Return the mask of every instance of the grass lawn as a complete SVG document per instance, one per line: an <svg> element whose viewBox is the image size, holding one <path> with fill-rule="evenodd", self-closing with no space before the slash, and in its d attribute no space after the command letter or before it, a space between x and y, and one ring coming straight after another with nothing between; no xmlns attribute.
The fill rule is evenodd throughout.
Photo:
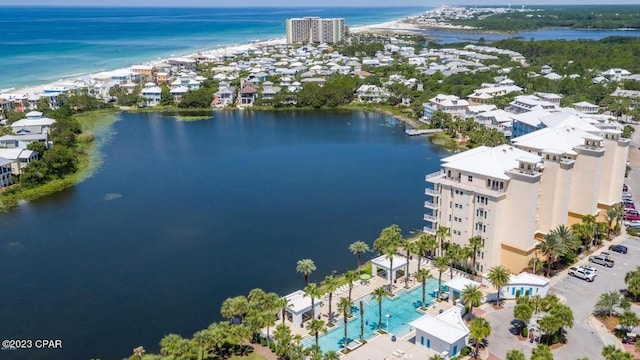
<svg viewBox="0 0 640 360"><path fill-rule="evenodd" d="M266 360L266 358L257 354L253 353L250 354L245 356L239 356L235 355L229 358L229 360Z"/></svg>

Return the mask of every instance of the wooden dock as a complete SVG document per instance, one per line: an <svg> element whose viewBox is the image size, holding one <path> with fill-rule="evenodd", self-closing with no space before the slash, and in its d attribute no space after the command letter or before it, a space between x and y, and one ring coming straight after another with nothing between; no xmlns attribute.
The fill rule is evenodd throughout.
<svg viewBox="0 0 640 360"><path fill-rule="evenodd" d="M440 132L443 130L441 129L406 129L405 132L407 135L412 136L426 135L434 133Z"/></svg>

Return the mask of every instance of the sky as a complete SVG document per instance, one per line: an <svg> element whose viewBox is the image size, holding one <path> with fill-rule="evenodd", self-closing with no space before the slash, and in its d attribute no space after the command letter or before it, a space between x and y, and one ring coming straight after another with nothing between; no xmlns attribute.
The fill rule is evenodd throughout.
<svg viewBox="0 0 640 360"><path fill-rule="evenodd" d="M233 1L211 0L155 0L151 1L147 0L0 0L0 6L25 6L42 5L65 6L143 6L166 7L222 7L285 6L311 6L315 7L322 6L328 7L335 6L394 6L415 6L436 7L443 4L448 5L553 5L563 4L572 5L597 4L633 4L640 5L640 0L614 0L610 1L602 0L395 0L391 2L387 0L324 0L320 2L313 1L303 2L299 0L237 0Z"/></svg>

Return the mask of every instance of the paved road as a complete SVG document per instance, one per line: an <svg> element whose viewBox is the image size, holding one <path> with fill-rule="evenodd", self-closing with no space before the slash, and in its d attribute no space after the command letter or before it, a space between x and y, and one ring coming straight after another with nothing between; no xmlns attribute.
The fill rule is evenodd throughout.
<svg viewBox="0 0 640 360"><path fill-rule="evenodd" d="M597 265L591 264L598 269L598 277L591 283L561 274L550 290L564 299L574 312L574 327L567 330L568 344L554 351L555 360L574 360L581 357L587 357L591 359L600 359L602 347L606 344L616 344L616 339L609 335L600 333L588 322L595 304L603 292L625 288L624 279L626 272L640 265L640 238L626 237L621 243L629 247L629 253L625 255L611 252L616 262L615 267L611 269ZM535 344L531 344L527 341L519 341L512 333L513 307L515 302L511 301L506 304L504 309L496 311L489 310L485 317L492 324L492 333L488 339L490 352L504 359L508 350L514 348L523 350L528 357ZM634 305L633 310L640 315L640 308ZM579 264L586 264L588 260L582 259ZM595 327L600 324L596 320Z"/></svg>

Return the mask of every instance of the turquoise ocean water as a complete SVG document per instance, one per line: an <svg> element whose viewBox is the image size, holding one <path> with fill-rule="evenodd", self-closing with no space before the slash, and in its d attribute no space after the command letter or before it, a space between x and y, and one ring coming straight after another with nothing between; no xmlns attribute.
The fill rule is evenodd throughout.
<svg viewBox="0 0 640 360"><path fill-rule="evenodd" d="M378 23L417 14L429 9L428 7L380 8L328 8L316 7L294 8L175 8L28 7L0 7L2 14L0 21L0 59L4 70L0 75L0 89L47 83L67 77L128 66L147 61L235 44L284 37L286 18L308 16L333 17L344 17L348 26L356 26Z"/></svg>

